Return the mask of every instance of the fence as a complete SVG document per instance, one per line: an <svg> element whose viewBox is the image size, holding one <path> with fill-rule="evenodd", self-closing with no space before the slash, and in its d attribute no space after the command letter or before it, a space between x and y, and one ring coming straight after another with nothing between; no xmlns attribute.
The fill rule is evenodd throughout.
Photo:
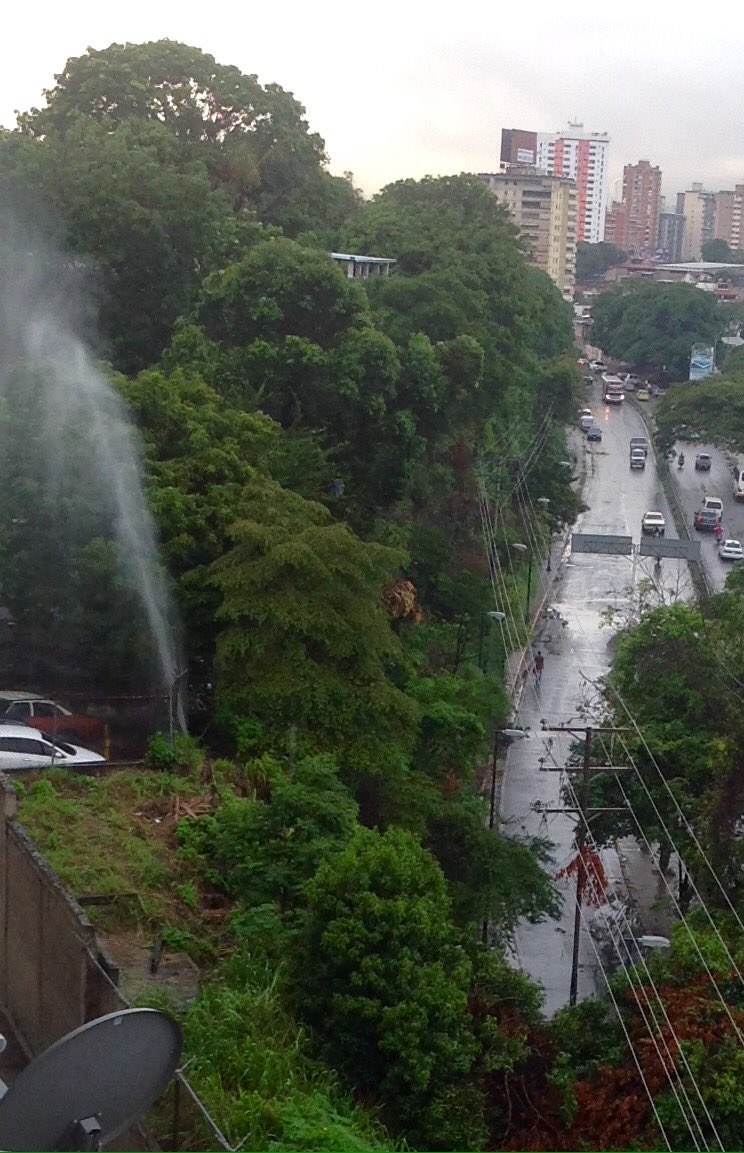
<svg viewBox="0 0 744 1153"><path fill-rule="evenodd" d="M118 970L97 941L95 932L83 909L66 891L16 819L16 794L6 779L0 776L0 1002L16 1038L28 1057L32 1059L65 1034L99 1016L130 1006L117 986ZM174 1149L212 1150L232 1148L181 1071L144 1120L119 1138L115 1147L123 1150Z"/></svg>

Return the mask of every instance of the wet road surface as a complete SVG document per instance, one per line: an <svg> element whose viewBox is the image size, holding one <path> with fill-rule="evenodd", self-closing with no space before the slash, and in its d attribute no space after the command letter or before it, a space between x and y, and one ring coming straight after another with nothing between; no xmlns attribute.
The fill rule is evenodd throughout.
<svg viewBox="0 0 744 1153"><path fill-rule="evenodd" d="M585 725L597 720L598 694L592 683L609 671L608 647L614 634L602 615L610 609L626 617L633 609L632 585L653 580L653 561L640 557L635 565L630 557L568 553L562 564L552 601L533 645L546 655L542 684L537 688L531 675L525 683L515 724L531 728L531 739L514 742L509 749L501 793L501 815L512 835L541 836L551 841L556 873L574 857L575 818L569 814L536 812L534 806L561 808L561 773L546 770L564 765L573 739L567 735L541 732L541 725ZM667 519L667 537L677 535L657 474L652 452L644 471L629 469L629 439L647 434L639 413L629 406L604 406L596 384L587 402L604 434L601 444L583 444L588 469L583 501L589 506L573 527L576 532L627 535L639 543L641 519L646 510L660 510ZM514 955L521 967L545 988L545 1009L549 1015L569 1000L575 881L564 879L556 882L564 897L561 917L538 925L520 924L514 938ZM622 845L622 860L614 850L603 855L603 862L613 884L622 887L629 874L634 885L647 889L655 887L654 870L630 840ZM603 983L589 935L582 927L578 991L580 998L596 991ZM660 586L664 600L693 594L686 563L664 558ZM649 905L655 893L647 893Z"/></svg>
<svg viewBox="0 0 744 1153"><path fill-rule="evenodd" d="M719 559L715 535L696 531L693 526L694 513L701 506L705 496L719 496L723 502L724 508L722 523L724 537L730 537L740 540L744 545L744 501L738 503L733 497L733 465L735 458L715 446L703 443L677 442L675 449L684 451L685 463L682 469L677 468L675 460L669 464L688 520L691 537L700 541L702 562L712 591L721 591L732 565ZM707 452L712 458L711 471L696 471L694 465L695 455L700 452Z"/></svg>

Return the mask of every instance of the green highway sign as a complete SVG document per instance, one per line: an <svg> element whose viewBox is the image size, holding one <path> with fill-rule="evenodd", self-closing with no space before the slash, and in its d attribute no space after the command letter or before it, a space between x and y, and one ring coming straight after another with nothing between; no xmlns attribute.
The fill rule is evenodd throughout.
<svg viewBox="0 0 744 1153"><path fill-rule="evenodd" d="M618 555L631 555L633 546L632 537L606 534L585 534L573 533L571 539L571 548L572 552L596 553Z"/></svg>

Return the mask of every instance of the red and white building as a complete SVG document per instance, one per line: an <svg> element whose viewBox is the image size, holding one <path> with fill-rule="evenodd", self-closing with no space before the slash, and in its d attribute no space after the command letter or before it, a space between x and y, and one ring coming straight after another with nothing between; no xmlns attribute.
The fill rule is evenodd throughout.
<svg viewBox="0 0 744 1153"><path fill-rule="evenodd" d="M537 133L537 167L550 173L574 180L577 187L577 241L596 243L604 240L605 218L608 188L609 137L607 133L585 132L582 124L569 122L567 130L556 133Z"/></svg>

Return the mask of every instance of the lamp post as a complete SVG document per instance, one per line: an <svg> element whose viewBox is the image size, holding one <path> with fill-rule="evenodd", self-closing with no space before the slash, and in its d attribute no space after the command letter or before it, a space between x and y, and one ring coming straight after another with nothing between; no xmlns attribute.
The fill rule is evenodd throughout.
<svg viewBox="0 0 744 1153"><path fill-rule="evenodd" d="M495 824L496 810L496 791L498 754L500 740L505 748L514 741L528 737L529 733L525 729L495 727L492 754L492 767L490 787L490 797L488 826L489 830L493 830ZM488 918L484 917L482 928L482 940L484 944L488 945Z"/></svg>
<svg viewBox="0 0 744 1153"><path fill-rule="evenodd" d="M532 555L529 551L528 546L521 542L513 542L511 547L518 551L529 554L527 581L527 588L525 610L525 622L529 626L529 609L531 593L532 563L533 559Z"/></svg>

